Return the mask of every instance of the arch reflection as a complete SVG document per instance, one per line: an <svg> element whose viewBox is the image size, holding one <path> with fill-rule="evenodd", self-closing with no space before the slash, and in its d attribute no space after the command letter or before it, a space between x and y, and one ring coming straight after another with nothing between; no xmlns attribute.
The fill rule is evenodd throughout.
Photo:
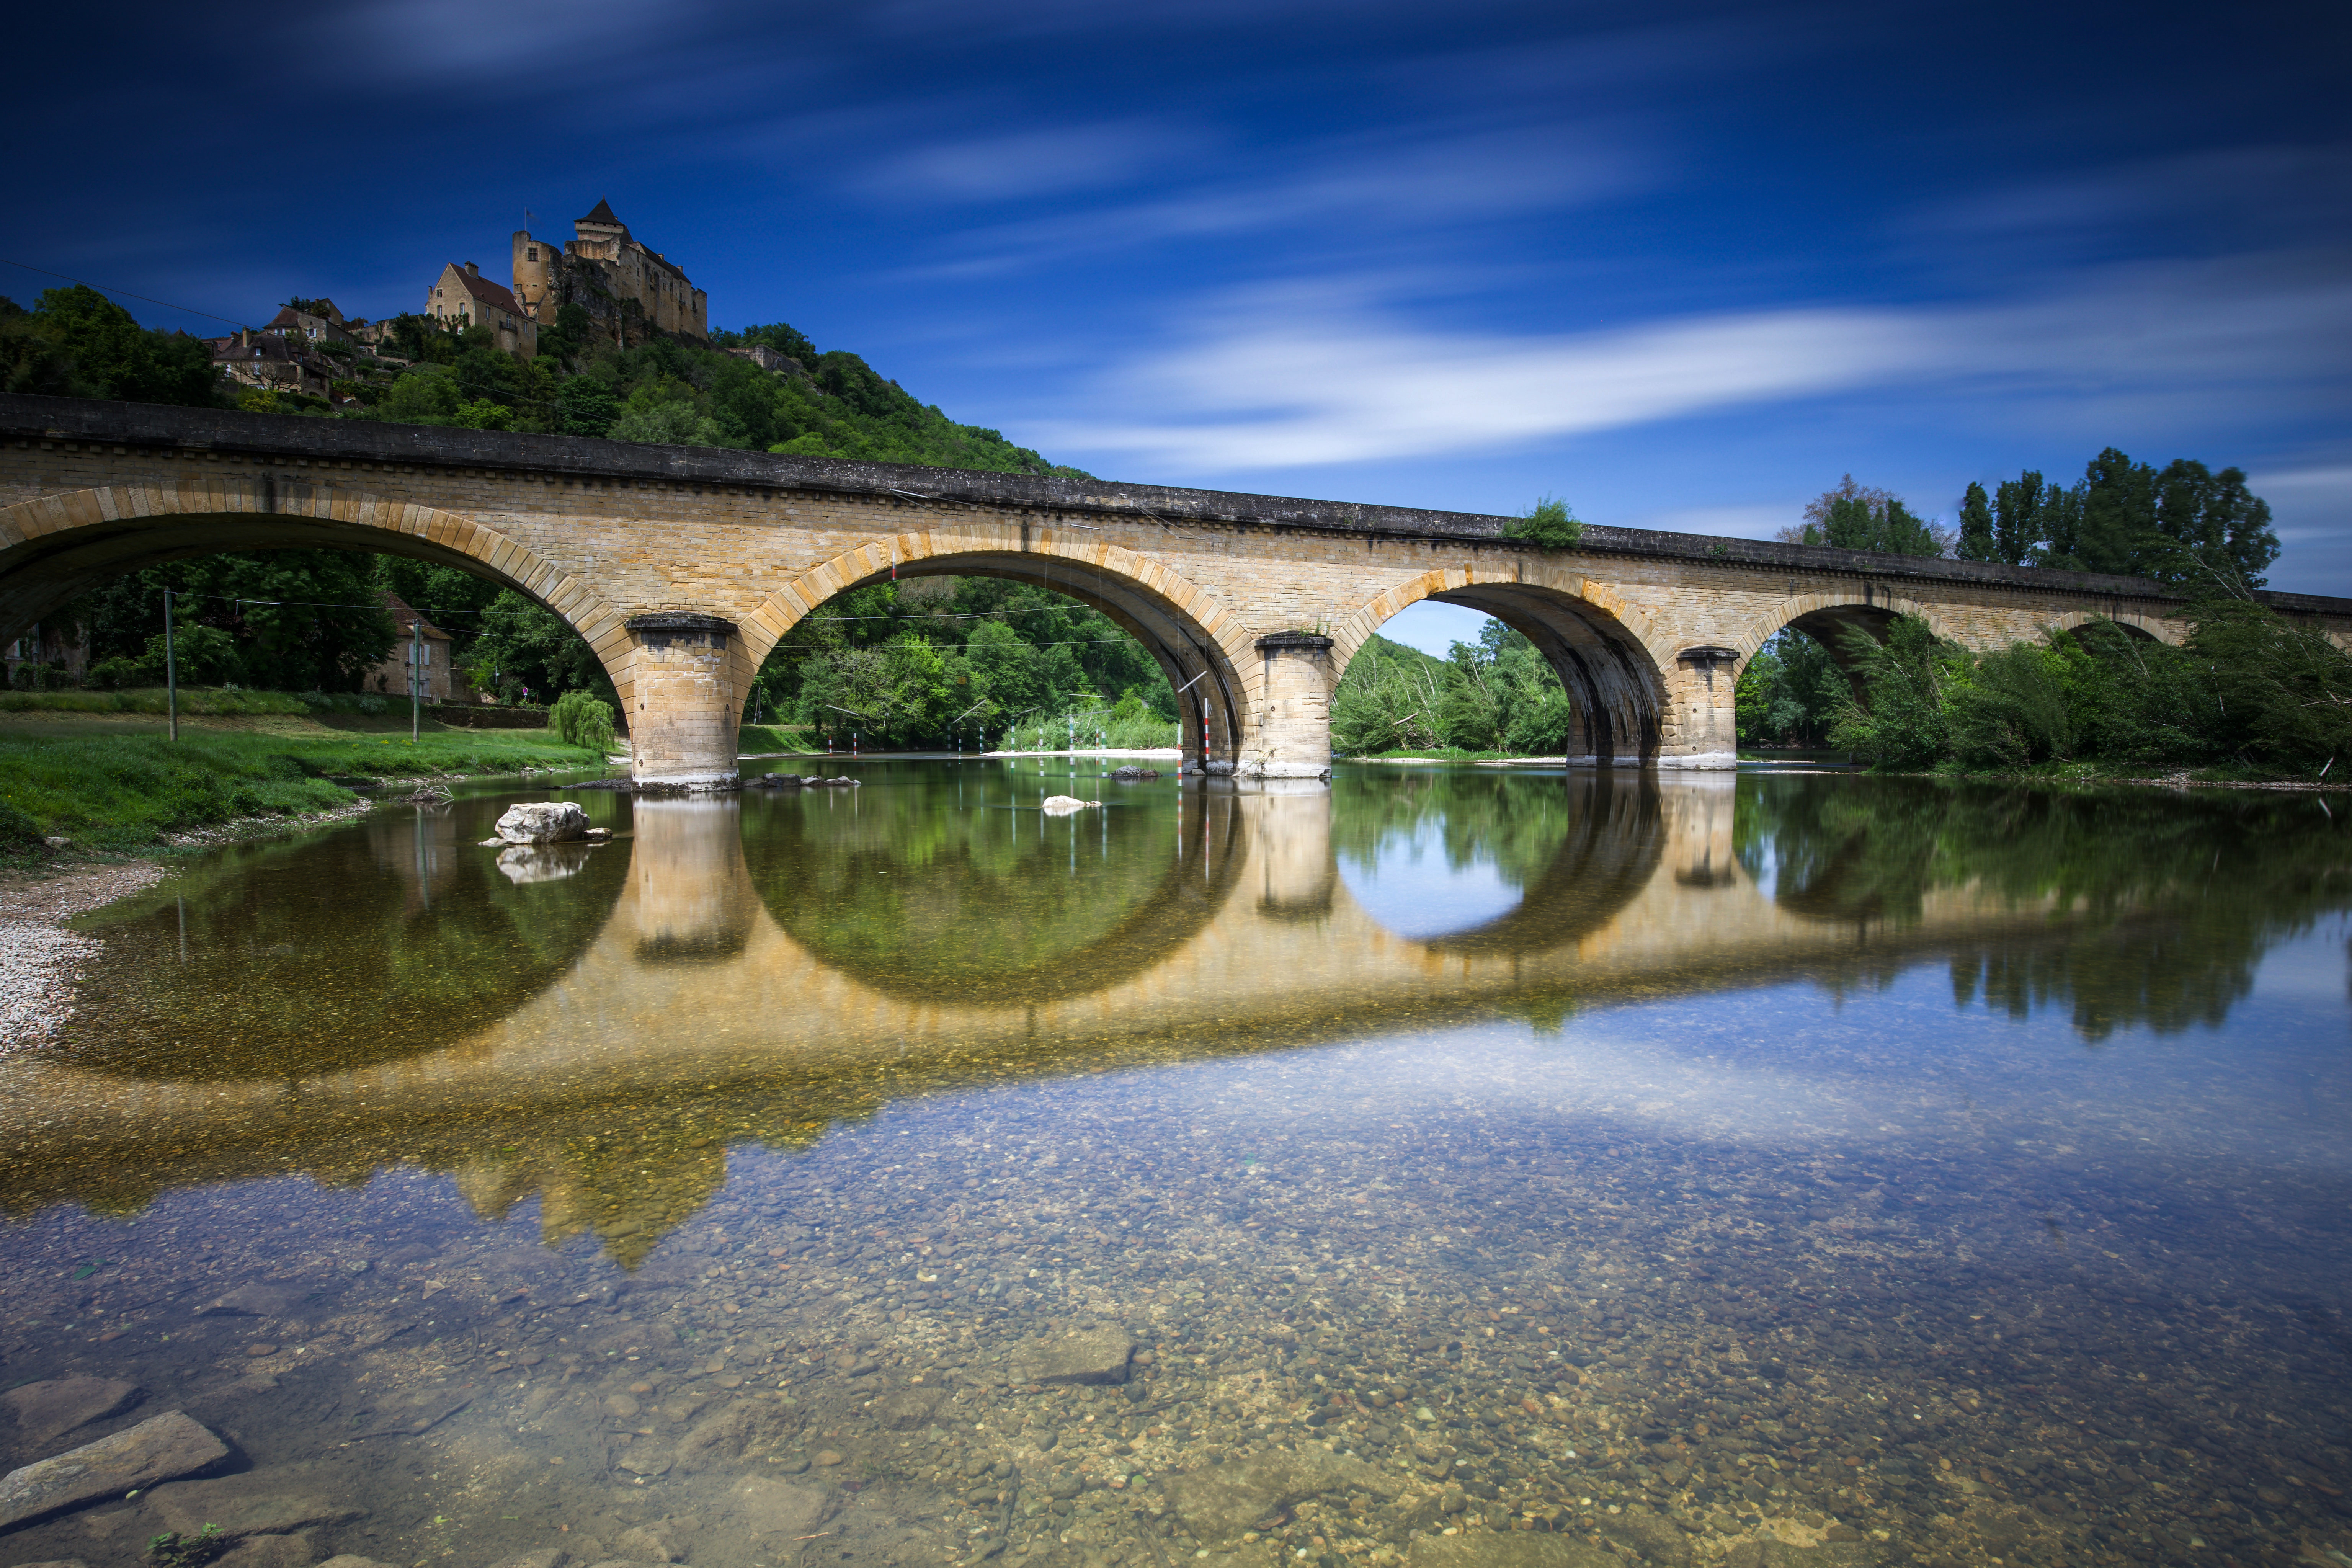
<svg viewBox="0 0 2352 1568"><path fill-rule="evenodd" d="M1150 969L1207 926L1233 891L1248 850L1246 822L1233 792L1165 786L1148 795L1087 780L990 766L948 769L902 765L867 771L862 789L784 792L749 801L742 850L753 886L775 923L820 964L887 994L971 1007L1027 1007L1108 989ZM1043 795L1075 790L1103 799L1103 807L1050 818L1036 808Z"/></svg>
<svg viewBox="0 0 2352 1568"><path fill-rule="evenodd" d="M522 1007L572 968L603 928L624 888L628 850L563 846L524 865L478 847L507 803L476 798L434 806L382 807L348 832L226 848L101 917L108 957L88 968L73 1025L48 1055L96 1072L161 1081L295 1080L374 1067L439 1049ZM626 805L607 795L583 804L599 825L616 826Z"/></svg>
<svg viewBox="0 0 2352 1568"><path fill-rule="evenodd" d="M1530 953L1574 943L1608 923L1647 885L1668 845L1659 784L1654 776L1613 773L1528 775L1447 773L1399 780L1352 775L1338 787L1344 796L1338 869L1355 902L1383 929L1441 952L1487 954ZM1727 860L1729 811L1722 811Z"/></svg>

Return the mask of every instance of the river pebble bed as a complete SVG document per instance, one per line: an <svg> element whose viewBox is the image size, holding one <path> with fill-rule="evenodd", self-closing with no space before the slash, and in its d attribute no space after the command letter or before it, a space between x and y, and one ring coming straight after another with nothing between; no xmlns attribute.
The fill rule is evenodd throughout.
<svg viewBox="0 0 2352 1568"><path fill-rule="evenodd" d="M2104 1130L2085 1102L1982 1106L1950 1088L1898 1090L1860 1049L1771 1115L1801 1118L1776 1144L1677 1042L1568 1061L1516 1028L984 1090L896 1106L796 1153L736 1149L717 1197L664 1236L616 1226L549 1247L529 1204L489 1224L506 1173L389 1173L341 1195L297 1180L168 1194L135 1218L49 1210L16 1231L0 1301L0 1356L21 1405L8 1463L20 1464L140 1414L178 1408L219 1434L249 1465L18 1529L0 1561L130 1563L158 1533L219 1525L240 1568L355 1556L381 1563L2043 1563L2337 1561L2352 1545L2346 1322L2311 1293L2303 1258L2341 1241L2341 1182L2269 1169L2257 1217L2232 1159L2131 1152L2152 1133ZM1885 1114L1936 1126L1900 1143L1866 1130Z"/></svg>
<svg viewBox="0 0 2352 1568"><path fill-rule="evenodd" d="M1034 1564L1041 1568L1881 1568L2352 1567L2352 1064L2344 977L2352 889L2336 828L2182 806L2064 806L2117 920L2067 927L2009 799L1971 841L1949 801L1833 780L1777 780L1707 795L1453 775L1328 800L1138 795L1048 825L1037 803L1064 775L1017 774L1018 798L960 773L904 783L869 764L866 788L651 807L603 793L583 809L628 835L527 866L479 847L504 797L420 805L301 843L230 851L89 935L103 950L60 1037L0 1063L0 1568L568 1568ZM1483 966L1495 986L1418 1018L1403 1004L1328 1018L1365 990ZM1885 903L1918 882L1948 945L1870 946ZM2156 864L2232 868L2166 904L2136 889ZM1214 1005L1213 969L1273 951L1286 965ZM2015 902L1974 903L2000 854L2025 861ZM1664 955L1580 1002L1613 952ZM813 1018L861 1049L795 1056ZM1560 925L1545 910L1594 889L1596 914ZM1795 932L1730 951L1743 919Z"/></svg>

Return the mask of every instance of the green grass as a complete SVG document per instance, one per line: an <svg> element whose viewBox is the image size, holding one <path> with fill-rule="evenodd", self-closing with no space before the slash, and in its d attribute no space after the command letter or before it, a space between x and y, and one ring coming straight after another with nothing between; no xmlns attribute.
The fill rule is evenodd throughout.
<svg viewBox="0 0 2352 1568"><path fill-rule="evenodd" d="M161 688L117 690L75 689L33 691L0 690L0 713L126 713L163 715L168 711L167 692ZM232 689L183 688L178 696L183 715L300 715L311 711L311 705L296 694Z"/></svg>
<svg viewBox="0 0 2352 1568"><path fill-rule="evenodd" d="M746 723L740 727L738 754L807 752L814 744L816 751L823 751L822 741L814 729L803 726Z"/></svg>
<svg viewBox="0 0 2352 1568"><path fill-rule="evenodd" d="M599 766L604 758L562 743L544 731L441 731L412 743L404 734L293 736L201 730L184 732L177 743L154 734L91 735L0 732L0 854L26 855L47 836L65 835L78 849L119 852L152 848L165 837L239 818L313 812L350 803L356 795L331 781L332 776L377 778L515 772L524 766Z"/></svg>

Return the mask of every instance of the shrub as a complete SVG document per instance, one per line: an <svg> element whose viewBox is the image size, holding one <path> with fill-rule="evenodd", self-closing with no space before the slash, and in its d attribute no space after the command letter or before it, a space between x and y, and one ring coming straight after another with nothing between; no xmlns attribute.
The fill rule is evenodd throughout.
<svg viewBox="0 0 2352 1568"><path fill-rule="evenodd" d="M1507 523L1503 531L1506 537L1521 540L1547 549L1565 548L1575 544L1580 537L1583 522L1576 518L1565 501L1548 496L1539 499L1530 512Z"/></svg>
<svg viewBox="0 0 2352 1568"><path fill-rule="evenodd" d="M562 740L570 744L604 752L609 751L614 741L614 711L604 701L577 690L562 695L551 711L549 723Z"/></svg>

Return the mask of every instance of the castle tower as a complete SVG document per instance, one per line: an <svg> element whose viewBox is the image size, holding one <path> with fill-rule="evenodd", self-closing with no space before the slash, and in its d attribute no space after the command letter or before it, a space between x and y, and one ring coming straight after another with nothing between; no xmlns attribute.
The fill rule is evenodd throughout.
<svg viewBox="0 0 2352 1568"><path fill-rule="evenodd" d="M554 303L542 317L541 303L556 291L561 252L560 247L535 239L528 231L515 231L512 239L512 293L533 321L551 327Z"/></svg>

